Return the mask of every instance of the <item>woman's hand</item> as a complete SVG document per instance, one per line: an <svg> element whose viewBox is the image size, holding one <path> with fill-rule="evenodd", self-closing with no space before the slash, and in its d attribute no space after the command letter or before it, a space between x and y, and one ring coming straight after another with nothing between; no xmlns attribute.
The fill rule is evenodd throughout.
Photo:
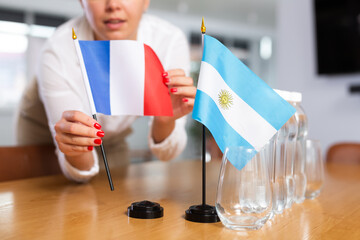
<svg viewBox="0 0 360 240"><path fill-rule="evenodd" d="M185 76L185 72L181 69L173 69L175 70L170 70L166 73L164 73L164 83L168 86L172 102L173 110L173 119L175 120L186 115L192 111L194 104L195 97L196 93L196 88L193 84L193 78Z"/></svg>
<svg viewBox="0 0 360 240"><path fill-rule="evenodd" d="M193 108L196 92L196 88L193 84L193 78L185 76L185 72L181 69L173 69L175 70L170 70L163 75L164 79L164 83L168 86L171 98L173 110L173 117L159 116L154 117L154 121L152 131L152 136L155 142L158 143L162 141L170 135L175 126L175 120L184 116L191 112Z"/></svg>
<svg viewBox="0 0 360 240"><path fill-rule="evenodd" d="M167 71L163 75L164 83L168 86L171 98L173 110L173 117L157 116L154 119L159 120L162 122L173 121L186 115L192 111L194 104L195 96L196 92L196 88L193 84L193 78L185 76L185 72L181 69L175 69Z"/></svg>
<svg viewBox="0 0 360 240"><path fill-rule="evenodd" d="M88 170L94 165L94 161L91 152L93 150L93 146L99 146L102 141L101 137L103 137L105 132L101 131L101 126L94 119L87 115L79 111L65 111L63 114L61 119L55 125L55 130L56 132L55 139L59 147L60 151L64 153L68 162L73 166L81 170Z"/></svg>

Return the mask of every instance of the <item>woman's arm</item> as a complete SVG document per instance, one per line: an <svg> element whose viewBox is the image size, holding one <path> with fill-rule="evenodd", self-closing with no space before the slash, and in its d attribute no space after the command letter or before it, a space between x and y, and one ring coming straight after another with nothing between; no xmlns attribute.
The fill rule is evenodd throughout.
<svg viewBox="0 0 360 240"><path fill-rule="evenodd" d="M72 180L82 182L88 181L91 177L98 173L99 167L96 152L87 147L98 145L90 142L101 138L96 135L98 130L93 126L88 126L96 122L90 116L84 113L89 112L89 108L84 87L82 82L80 70L76 61L76 56L72 45L61 46L63 53L58 50L58 46L54 47L48 46L42 56L37 78L39 85L39 93L45 108L49 124L50 130L57 148L57 153L60 166L65 176ZM75 111L65 112L69 110Z"/></svg>

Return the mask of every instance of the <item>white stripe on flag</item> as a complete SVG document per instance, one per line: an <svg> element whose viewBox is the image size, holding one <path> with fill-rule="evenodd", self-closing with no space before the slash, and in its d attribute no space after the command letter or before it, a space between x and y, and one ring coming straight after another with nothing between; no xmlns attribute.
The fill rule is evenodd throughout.
<svg viewBox="0 0 360 240"><path fill-rule="evenodd" d="M144 45L141 43L133 41L110 41L110 92L111 114L114 115L120 114L137 115L144 115L144 92L145 68ZM124 47L125 43L129 47ZM122 101L121 99L126 99L126 101ZM126 72L122 70L126 68ZM144 61L139 61L140 58ZM131 81L130 79L135 79Z"/></svg>
<svg viewBox="0 0 360 240"><path fill-rule="evenodd" d="M258 151L266 144L276 132L276 129L263 118L252 108L244 101L228 86L214 67L208 63L203 61L201 67L199 79L198 90L201 90L213 99L224 118L230 125L237 132ZM233 98L233 103L227 111L221 107L219 103L219 94L222 89L228 91Z"/></svg>

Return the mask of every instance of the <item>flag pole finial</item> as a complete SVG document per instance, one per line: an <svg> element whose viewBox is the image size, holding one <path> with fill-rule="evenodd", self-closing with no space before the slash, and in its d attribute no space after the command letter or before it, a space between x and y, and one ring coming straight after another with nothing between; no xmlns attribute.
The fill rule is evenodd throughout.
<svg viewBox="0 0 360 240"><path fill-rule="evenodd" d="M76 41L77 37L75 33L74 28L72 28L72 37L74 41L75 39Z"/></svg>
<svg viewBox="0 0 360 240"><path fill-rule="evenodd" d="M205 34L206 32L206 28L204 24L204 18L203 16L202 21L201 30L202 34Z"/></svg>

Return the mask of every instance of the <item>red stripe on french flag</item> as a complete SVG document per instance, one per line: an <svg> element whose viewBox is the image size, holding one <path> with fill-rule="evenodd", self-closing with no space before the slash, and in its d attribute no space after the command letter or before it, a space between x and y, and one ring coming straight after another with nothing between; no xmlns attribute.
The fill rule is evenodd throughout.
<svg viewBox="0 0 360 240"><path fill-rule="evenodd" d="M162 116L172 116L173 114L171 100L170 95L168 91L168 87L163 83L163 79L162 75L164 72L163 66L155 53L148 45L144 44L145 58L145 76L144 99L144 115L149 116L159 115Z"/></svg>

